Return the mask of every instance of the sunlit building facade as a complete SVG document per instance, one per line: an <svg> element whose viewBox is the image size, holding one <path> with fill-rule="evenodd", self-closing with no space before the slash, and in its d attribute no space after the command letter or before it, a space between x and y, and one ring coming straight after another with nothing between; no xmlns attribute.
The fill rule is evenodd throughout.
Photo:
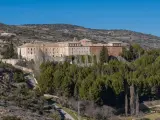
<svg viewBox="0 0 160 120"><path fill-rule="evenodd" d="M95 44L92 43L91 40L85 39L83 39L79 41L57 42L55 43L45 42L31 43L27 43L23 45L18 47L17 49L18 55L27 60L36 59L34 58L40 55L44 55L50 57L50 58L55 57L76 56L79 55L99 55L101 50L102 50L102 47L105 47L107 50L109 55L114 56L119 56L122 52L123 43L121 42L110 42L106 44L99 43Z"/></svg>

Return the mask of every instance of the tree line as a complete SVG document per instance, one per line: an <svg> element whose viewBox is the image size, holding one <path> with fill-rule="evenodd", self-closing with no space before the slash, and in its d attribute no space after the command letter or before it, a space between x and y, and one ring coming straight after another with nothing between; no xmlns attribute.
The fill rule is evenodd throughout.
<svg viewBox="0 0 160 120"><path fill-rule="evenodd" d="M95 62L90 66L80 66L76 64L71 64L67 61L63 63L47 62L42 63L40 67L40 75L38 81L40 88L43 93L48 93L53 94L59 96L64 96L67 98L74 97L74 99L79 100L92 101L96 104L100 106L105 105L111 106L115 108L125 108L124 112L126 116L130 115L134 115L138 116L140 109L139 107L141 102L146 101L152 99L159 99L160 69L160 50L158 49L150 50L146 50L141 47L137 44L133 44L128 48L123 48L122 57L128 61L126 62L117 60L116 58L112 58L108 56L107 50L103 48L98 58L99 60ZM97 59L95 55L95 59Z"/></svg>

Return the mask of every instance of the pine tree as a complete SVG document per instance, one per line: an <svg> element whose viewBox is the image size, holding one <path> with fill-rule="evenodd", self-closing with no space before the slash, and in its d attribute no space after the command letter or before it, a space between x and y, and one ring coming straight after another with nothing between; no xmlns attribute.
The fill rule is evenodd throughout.
<svg viewBox="0 0 160 120"><path fill-rule="evenodd" d="M107 49L103 46L101 51L100 54L100 63L103 64L107 62L108 62L108 53Z"/></svg>
<svg viewBox="0 0 160 120"><path fill-rule="evenodd" d="M14 53L14 47L12 41L11 42L11 43L9 47L9 58L13 58L15 54Z"/></svg>
<svg viewBox="0 0 160 120"><path fill-rule="evenodd" d="M20 48L19 59L22 59L21 50Z"/></svg>

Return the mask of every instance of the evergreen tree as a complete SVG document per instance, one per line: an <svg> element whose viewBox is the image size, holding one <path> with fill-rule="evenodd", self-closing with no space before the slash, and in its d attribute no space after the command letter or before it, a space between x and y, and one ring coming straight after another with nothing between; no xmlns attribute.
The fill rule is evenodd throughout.
<svg viewBox="0 0 160 120"><path fill-rule="evenodd" d="M9 58L13 58L15 56L14 47L12 41L11 41L9 49Z"/></svg>
<svg viewBox="0 0 160 120"><path fill-rule="evenodd" d="M19 59L22 59L21 50L20 48Z"/></svg>
<svg viewBox="0 0 160 120"><path fill-rule="evenodd" d="M100 63L103 64L107 62L108 62L108 53L107 49L103 46L101 51L100 54Z"/></svg>
<svg viewBox="0 0 160 120"><path fill-rule="evenodd" d="M121 107L125 104L124 109L125 107L125 113L127 117L129 110L131 113L131 115L139 115L139 100L144 101L149 100L149 98L154 98L159 99L158 90L160 83L160 63L159 50L155 50L140 52L136 52L144 50L137 50L138 47L132 46L129 51L124 51L127 52L123 55L131 62L124 63L120 61L116 60L110 60L107 64L95 64L91 66L83 67L78 66L74 64L72 65L68 64L67 62L63 63L55 64L48 62L42 64L40 68L41 68L40 80L39 81L40 87L42 87L44 92L49 92L56 95L64 96L68 98L73 97L80 100L87 100L95 103L99 105L104 105L102 104L109 105L115 107ZM102 52L101 55L103 59L100 60L104 63L104 52ZM92 62L94 62L93 55L92 57ZM140 53L140 57L138 54L136 53ZM135 53L133 54L130 53Z"/></svg>

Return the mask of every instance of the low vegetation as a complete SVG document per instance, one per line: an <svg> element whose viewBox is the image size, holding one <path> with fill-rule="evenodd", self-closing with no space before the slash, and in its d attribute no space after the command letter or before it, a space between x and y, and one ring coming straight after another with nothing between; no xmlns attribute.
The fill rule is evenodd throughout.
<svg viewBox="0 0 160 120"><path fill-rule="evenodd" d="M11 39L9 43L4 49L3 47L3 51L0 51L0 52L4 59L12 59L10 58L14 59L18 58L18 56L15 50L15 47L13 43L12 44L12 40Z"/></svg>
<svg viewBox="0 0 160 120"><path fill-rule="evenodd" d="M97 42L103 42L114 41L116 40L125 42L130 43L134 42L138 43L144 47L149 48L159 48L160 43L160 39L159 37L148 34L141 33L133 31L125 30L110 30L90 29L79 26L66 24L34 24L18 26L14 25L9 25L1 24L0 22L0 30L7 31L11 33L15 33L17 36L14 41L15 45L17 46L22 44L25 42L30 42L34 40L43 41L50 41L54 42L61 41L69 41L74 39L72 38L76 37L78 40L86 38L90 39ZM0 38L1 40L1 36Z"/></svg>
<svg viewBox="0 0 160 120"><path fill-rule="evenodd" d="M47 106L47 101L43 98L39 91L35 89L36 90L30 89L30 88L26 82L26 81L24 78L25 74L20 70L16 69L10 65L2 63L0 63L0 107L2 114L0 112L0 120L21 120L25 119L29 120L31 119L42 120L46 119L48 120L52 120L52 119L49 114L53 114L59 116L60 119L61 117L57 111L52 106L46 107L45 108L45 103Z"/></svg>
<svg viewBox="0 0 160 120"><path fill-rule="evenodd" d="M15 116L6 116L1 119L3 120L21 120L21 119Z"/></svg>
<svg viewBox="0 0 160 120"><path fill-rule="evenodd" d="M61 116L59 112L57 111L56 111L50 115L54 120L61 120Z"/></svg>

